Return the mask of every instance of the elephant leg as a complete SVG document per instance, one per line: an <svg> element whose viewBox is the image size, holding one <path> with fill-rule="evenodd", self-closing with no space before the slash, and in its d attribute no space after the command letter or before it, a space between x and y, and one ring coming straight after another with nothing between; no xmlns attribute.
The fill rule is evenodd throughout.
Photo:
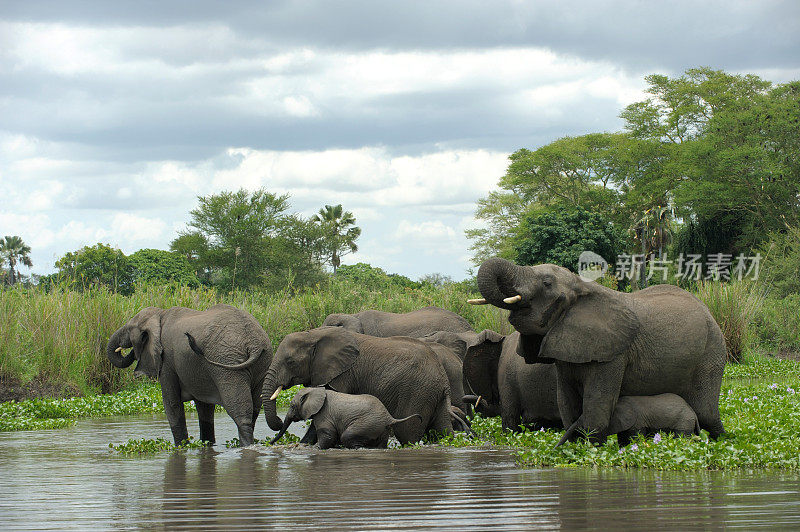
<svg viewBox="0 0 800 532"><path fill-rule="evenodd" d="M261 388L256 388L251 391L251 395L253 407L253 411L252 424L254 428L260 413L262 404L261 395Z"/></svg>
<svg viewBox="0 0 800 532"><path fill-rule="evenodd" d="M176 375L163 371L160 380L165 413L169 422L175 444L178 445L189 439L186 423L184 406L181 397L180 385Z"/></svg>
<svg viewBox="0 0 800 532"><path fill-rule="evenodd" d="M214 405L210 403L207 403L195 400L195 406L198 413L200 433L200 440L213 444L217 441L215 439L214 416Z"/></svg>
<svg viewBox="0 0 800 532"><path fill-rule="evenodd" d="M318 445L321 450L327 449L336 446L338 442L338 438L336 432L332 430L326 429L321 429L316 432L317 436L317 441Z"/></svg>
<svg viewBox="0 0 800 532"><path fill-rule="evenodd" d="M428 431L428 434L437 439L449 435L453 435L453 426L451 418L451 413L449 405L449 398L445 397L438 405Z"/></svg>
<svg viewBox="0 0 800 532"><path fill-rule="evenodd" d="M305 434L301 439L299 443L309 445L315 445L318 441L318 435L315 423L313 420Z"/></svg>
<svg viewBox="0 0 800 532"><path fill-rule="evenodd" d="M352 449L368 447L371 445L368 437L365 437L361 427L351 425L341 434L341 443L343 447Z"/></svg>
<svg viewBox="0 0 800 532"><path fill-rule="evenodd" d="M722 378L722 370L706 366L698 369L694 376L690 390L685 398L690 406L696 413L700 427L708 431L711 438L715 439L725 433L719 411L719 400ZM721 356L719 355L706 353L707 360L712 360Z"/></svg>
<svg viewBox="0 0 800 532"><path fill-rule="evenodd" d="M625 361L620 359L607 362L594 362L583 365L583 410L579 418L578 428L588 435L590 442L603 444L607 438L609 422L619 395L625 368Z"/></svg>
<svg viewBox="0 0 800 532"><path fill-rule="evenodd" d="M557 365L557 402L563 427L568 429L579 418L582 412L582 389L579 382L574 379L572 367L568 366L561 366Z"/></svg>
<svg viewBox="0 0 800 532"><path fill-rule="evenodd" d="M521 432L522 429L520 425L521 421L521 411L519 398L516 391L507 386L502 388L500 392L501 410L501 415L502 429L511 430L515 432Z"/></svg>
<svg viewBox="0 0 800 532"><path fill-rule="evenodd" d="M249 446L253 444L254 420L254 411L250 388L246 372L235 372L226 370L224 374L219 374L215 380L220 394L222 404L228 414L237 425L240 444L242 446Z"/></svg>

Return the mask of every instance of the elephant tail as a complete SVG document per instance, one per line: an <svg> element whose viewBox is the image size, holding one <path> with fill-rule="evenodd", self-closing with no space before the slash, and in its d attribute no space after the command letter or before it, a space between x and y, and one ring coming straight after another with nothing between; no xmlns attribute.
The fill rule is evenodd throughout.
<svg viewBox="0 0 800 532"><path fill-rule="evenodd" d="M246 368L250 366L260 358L264 351L253 352L246 361L238 364L230 365L214 361L206 357L203 349L199 346L194 338L189 332L184 333L187 337L190 347L195 353L204 358L205 361L211 364L231 370L237 370Z"/></svg>
<svg viewBox="0 0 800 532"><path fill-rule="evenodd" d="M700 435L700 428L699 421L695 415L695 423L694 434L696 435Z"/></svg>
<svg viewBox="0 0 800 532"><path fill-rule="evenodd" d="M392 426L409 420L415 417L417 417L422 423L422 416L416 413L411 415L404 418L398 419L392 418L392 420L389 425Z"/></svg>

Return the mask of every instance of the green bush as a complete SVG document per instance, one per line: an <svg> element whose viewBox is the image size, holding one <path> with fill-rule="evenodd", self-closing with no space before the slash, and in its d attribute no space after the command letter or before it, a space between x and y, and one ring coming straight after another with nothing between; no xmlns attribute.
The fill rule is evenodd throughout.
<svg viewBox="0 0 800 532"><path fill-rule="evenodd" d="M774 352L784 356L792 355L797 356L800 351L800 294L794 293L782 299L766 298L760 312L755 315L754 334L759 345L762 349Z"/></svg>
<svg viewBox="0 0 800 532"><path fill-rule="evenodd" d="M705 282L698 285L696 294L708 307L721 329L727 346L727 356L729 362L740 362L744 350L749 338L750 326L755 316L761 309L765 297L763 288L753 283L745 282L733 282L729 283L715 282Z"/></svg>

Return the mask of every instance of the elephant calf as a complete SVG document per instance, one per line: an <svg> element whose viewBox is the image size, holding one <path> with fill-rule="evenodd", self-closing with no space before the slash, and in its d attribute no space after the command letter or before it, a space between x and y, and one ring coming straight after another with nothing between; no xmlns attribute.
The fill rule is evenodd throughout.
<svg viewBox="0 0 800 532"><path fill-rule="evenodd" d="M374 396L367 394L355 395L337 392L319 387L301 389L293 398L281 429L270 443L274 443L282 437L292 422L311 418L316 430L318 444L320 449L325 449L339 445L349 448L386 448L391 427L415 417L422 419L418 413L401 419L394 419L383 404Z"/></svg>
<svg viewBox="0 0 800 532"><path fill-rule="evenodd" d="M662 430L671 432L678 435L691 435L701 433L697 415L683 398L675 394L666 393L653 396L623 396L619 398L609 423L608 434L617 434L619 446L628 445L633 437L639 434L646 435L652 435ZM566 432L559 443L559 445L568 439L577 429L577 421Z"/></svg>

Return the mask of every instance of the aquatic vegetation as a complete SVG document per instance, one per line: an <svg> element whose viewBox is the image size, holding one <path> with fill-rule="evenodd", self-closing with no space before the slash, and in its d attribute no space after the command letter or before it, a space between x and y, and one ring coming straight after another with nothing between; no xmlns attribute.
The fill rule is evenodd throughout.
<svg viewBox="0 0 800 532"><path fill-rule="evenodd" d="M203 448L209 445L209 442L199 441L190 436L189 440L177 446L170 441L162 438L150 439L131 439L124 443L116 445L112 443L109 444L109 448L125 456L130 456L154 454L166 451L177 451Z"/></svg>
<svg viewBox="0 0 800 532"><path fill-rule="evenodd" d="M36 430L62 428L71 425L79 418L154 413L164 413L160 385L152 381L145 381L114 394L102 394L60 399L34 399L17 402L0 402L0 431ZM300 386L282 392L278 399L278 405L286 407ZM186 411L195 410L194 401L184 403ZM221 407L217 406L217 412L224 412Z"/></svg>

